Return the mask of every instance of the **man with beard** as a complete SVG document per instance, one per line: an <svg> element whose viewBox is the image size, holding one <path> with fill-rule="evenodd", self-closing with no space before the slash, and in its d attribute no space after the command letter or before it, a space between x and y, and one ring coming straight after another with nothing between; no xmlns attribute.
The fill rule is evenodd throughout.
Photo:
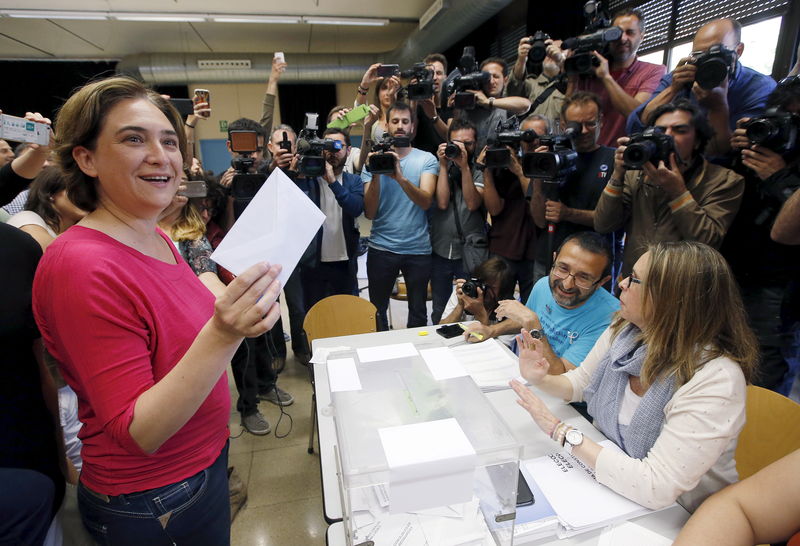
<svg viewBox="0 0 800 546"><path fill-rule="evenodd" d="M431 318L433 324L438 324L452 291L453 279L468 279L471 273L463 263L462 254L465 238L469 235L484 233L485 215L483 208L483 175L474 165L476 130L474 125L466 120L454 119L449 128L449 142L457 147L458 155L448 158L446 154L447 143L440 144L437 151L439 170L435 194L436 204L430 215L432 249L432 263L431 282L433 303Z"/></svg>
<svg viewBox="0 0 800 546"><path fill-rule="evenodd" d="M436 159L432 154L411 147L409 137L415 132L411 109L407 104L398 102L392 105L387 112L388 131L395 143L386 154L394 157L394 172L387 174L372 174L369 169L370 160L379 152L371 152L362 172L365 216L373 221L369 243L367 266L370 301L378 308L378 330L388 330L386 315L392 290L398 275L401 271L406 284L409 310L407 328L427 325L426 295L431 269L431 246L426 212L431 206L436 185L436 176L439 171Z"/></svg>
<svg viewBox="0 0 800 546"><path fill-rule="evenodd" d="M359 176L343 172L350 150L350 137L340 129L329 128L324 133L324 138L335 140L341 143L341 150L324 152L326 161L324 176L312 178L300 178L295 181L326 216L325 221L311 244L314 251L312 261L303 265L301 272L305 308L306 312L316 303L327 296L342 294L358 295L356 276L359 233L356 227L356 219L363 211L363 184Z"/></svg>
<svg viewBox="0 0 800 546"><path fill-rule="evenodd" d="M600 97L602 114L604 121L599 138L599 143L604 146L617 146L617 138L625 135L626 119L636 108L649 99L651 94L658 86L662 76L666 73L666 66L640 61L637 57L637 52L642 40L645 28L643 15L638 9L625 9L614 14L611 24L623 30L621 38L609 44L610 59L606 59L598 52L593 52L598 63L592 75L571 75L569 79L566 96L578 91L592 91Z"/></svg>
<svg viewBox="0 0 800 546"><path fill-rule="evenodd" d="M465 334L467 341L473 342L512 333L519 333L520 328L532 330L532 334L543 342L545 359L550 363L549 374L561 374L580 365L599 337L610 323L613 315L619 308L619 302L609 293L600 287L610 279L611 249L606 238L594 232L584 231L572 235L565 240L554 256L549 276L538 281L534 287L525 305L515 300L502 300L496 310L496 316L500 322L492 326L477 324L470 325Z"/></svg>

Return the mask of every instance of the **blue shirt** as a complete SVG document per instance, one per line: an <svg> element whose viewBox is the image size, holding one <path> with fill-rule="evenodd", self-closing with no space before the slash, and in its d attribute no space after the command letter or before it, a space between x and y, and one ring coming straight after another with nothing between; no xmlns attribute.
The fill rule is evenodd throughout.
<svg viewBox="0 0 800 546"><path fill-rule="evenodd" d="M729 112L729 124L731 131L735 130L737 121L744 117L753 117L760 114L764 111L767 97L777 85L771 77L760 73L750 68L742 66L737 60L736 72L729 80L727 96ZM641 131L645 126L644 122L639 117L646 105L657 95L671 85L673 75L669 73L662 77L658 87L647 101L639 106L628 116L626 128L629 134ZM688 86L678 94L676 98L688 98L694 104L699 106L696 97L691 91L692 87ZM700 106L701 111L708 115L707 109Z"/></svg>
<svg viewBox="0 0 800 546"><path fill-rule="evenodd" d="M380 195L377 213L372 223L369 246L399 254L416 255L431 254L431 245L426 211L412 202L398 182L386 175L380 175L378 182L380 186ZM412 147L412 151L400 160L401 171L406 179L415 186L419 187L422 174L430 173L437 177L439 170L438 161L434 155ZM366 183L371 182L372 176L366 165L362 172L362 180Z"/></svg>
<svg viewBox="0 0 800 546"><path fill-rule="evenodd" d="M576 366L580 365L597 340L610 324L613 315L619 308L619 301L603 288L598 288L590 298L580 306L573 309L567 309L559 305L553 298L549 284L549 277L545 276L536 283L525 305L536 313L541 323L543 332L555 354Z"/></svg>

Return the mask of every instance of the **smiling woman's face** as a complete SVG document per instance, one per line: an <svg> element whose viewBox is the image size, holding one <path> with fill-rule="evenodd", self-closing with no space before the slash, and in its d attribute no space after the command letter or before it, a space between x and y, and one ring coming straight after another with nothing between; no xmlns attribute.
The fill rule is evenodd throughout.
<svg viewBox="0 0 800 546"><path fill-rule="evenodd" d="M147 99L129 99L117 103L107 114L93 150L83 147L75 147L73 155L84 173L97 179L98 194L101 205L110 204L135 217L145 218L156 216L170 204L180 182L182 173L182 157L177 133L167 117Z"/></svg>

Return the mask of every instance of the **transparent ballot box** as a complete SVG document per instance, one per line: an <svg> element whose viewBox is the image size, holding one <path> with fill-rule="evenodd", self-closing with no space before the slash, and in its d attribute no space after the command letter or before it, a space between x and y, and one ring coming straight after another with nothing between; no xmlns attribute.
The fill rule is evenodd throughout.
<svg viewBox="0 0 800 546"><path fill-rule="evenodd" d="M347 543L351 545L453 546L460 545L512 545L519 463L521 450L505 423L469 376L436 379L420 354L395 355L386 360L362 361L356 351L332 353L328 359L328 373L331 383L332 409L337 435L336 458ZM439 357L426 354L428 362Z"/></svg>

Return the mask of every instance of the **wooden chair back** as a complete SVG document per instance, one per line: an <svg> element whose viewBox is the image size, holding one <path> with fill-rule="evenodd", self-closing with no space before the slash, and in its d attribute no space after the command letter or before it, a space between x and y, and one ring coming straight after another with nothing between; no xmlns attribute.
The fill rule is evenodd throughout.
<svg viewBox="0 0 800 546"><path fill-rule="evenodd" d="M773 462L800 448L800 405L792 400L773 391L751 385L747 389L746 414L746 423L739 437L735 458L740 480L747 478Z"/></svg>
<svg viewBox="0 0 800 546"><path fill-rule="evenodd" d="M304 329L306 333L309 345L316 339L373 332L377 332L376 317L377 311L374 305L367 300L353 295L334 295L317 302L307 313L304 322Z"/></svg>

